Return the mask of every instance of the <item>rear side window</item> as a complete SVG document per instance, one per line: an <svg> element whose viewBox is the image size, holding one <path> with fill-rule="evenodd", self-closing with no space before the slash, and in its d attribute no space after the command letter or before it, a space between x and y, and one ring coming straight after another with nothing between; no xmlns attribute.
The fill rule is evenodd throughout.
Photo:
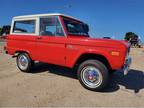
<svg viewBox="0 0 144 108"><path fill-rule="evenodd" d="M36 23L35 22L37 21L33 20L26 20L22 21L15 21L14 24L13 33L35 33L35 27Z"/></svg>

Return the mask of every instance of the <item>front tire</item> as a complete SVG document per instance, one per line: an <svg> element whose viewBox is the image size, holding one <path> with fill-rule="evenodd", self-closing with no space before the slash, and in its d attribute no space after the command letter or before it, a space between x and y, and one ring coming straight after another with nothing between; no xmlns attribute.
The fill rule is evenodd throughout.
<svg viewBox="0 0 144 108"><path fill-rule="evenodd" d="M30 56L26 53L20 53L17 57L16 61L17 65L17 66L21 71L26 72L30 72L31 70L33 61L31 60Z"/></svg>
<svg viewBox="0 0 144 108"><path fill-rule="evenodd" d="M77 72L78 77L79 81L83 87L85 87L87 89L94 91L100 91L107 85L109 77L108 70L105 65L101 62L97 60L87 60L85 61L81 64L80 65Z"/></svg>

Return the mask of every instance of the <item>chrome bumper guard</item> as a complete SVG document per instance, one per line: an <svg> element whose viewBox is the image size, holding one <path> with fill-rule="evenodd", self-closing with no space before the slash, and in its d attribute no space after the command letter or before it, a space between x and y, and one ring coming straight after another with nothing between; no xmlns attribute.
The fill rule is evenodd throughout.
<svg viewBox="0 0 144 108"><path fill-rule="evenodd" d="M127 75L130 68L130 66L132 62L132 58L129 56L126 60L123 68L124 74L125 75Z"/></svg>

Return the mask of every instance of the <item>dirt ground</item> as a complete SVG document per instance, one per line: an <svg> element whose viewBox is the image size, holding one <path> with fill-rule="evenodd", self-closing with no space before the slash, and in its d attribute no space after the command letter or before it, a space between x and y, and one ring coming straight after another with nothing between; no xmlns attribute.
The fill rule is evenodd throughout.
<svg viewBox="0 0 144 108"><path fill-rule="evenodd" d="M32 73L26 73L20 72L17 68L15 63L15 59L12 59L11 56L4 54L2 49L4 43L0 42L0 106L8 107L13 106L11 107L29 106L33 107L46 106L67 106L76 107L74 106L83 107L103 106L112 107L118 107L122 106L131 107L135 107L139 106L144 107L144 49L131 49L131 55L133 59L133 63L132 64L131 69L127 76L123 76L123 74L119 71L109 78L111 79L107 88L102 92L94 92L84 89L80 84L77 79L75 74L71 70L61 67L45 64L37 64L34 69Z"/></svg>

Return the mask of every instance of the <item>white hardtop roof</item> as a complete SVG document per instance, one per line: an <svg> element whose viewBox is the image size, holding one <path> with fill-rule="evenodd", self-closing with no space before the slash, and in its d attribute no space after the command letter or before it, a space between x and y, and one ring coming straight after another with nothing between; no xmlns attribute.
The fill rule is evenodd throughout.
<svg viewBox="0 0 144 108"><path fill-rule="evenodd" d="M80 20L75 18L68 15L66 15L58 13L51 13L49 14L41 14L27 15L19 16L13 17L13 19L17 19L30 18L40 17L49 16L62 16L70 18L77 20L81 22L83 21L80 21Z"/></svg>

